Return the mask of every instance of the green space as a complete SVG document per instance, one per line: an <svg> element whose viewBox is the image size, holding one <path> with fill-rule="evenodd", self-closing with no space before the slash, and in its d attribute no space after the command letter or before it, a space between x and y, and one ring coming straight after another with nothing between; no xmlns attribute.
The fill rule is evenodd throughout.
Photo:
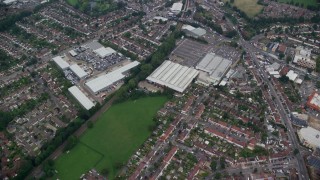
<svg viewBox="0 0 320 180"><path fill-rule="evenodd" d="M317 5L317 0L278 0L278 2L290 4L298 6L302 6L306 7L311 6L316 7Z"/></svg>
<svg viewBox="0 0 320 180"><path fill-rule="evenodd" d="M258 14L262 11L263 7L262 5L258 4L258 0L225 0L225 2L227 2L231 3L231 5L235 6L242 11L247 14L248 17L253 17Z"/></svg>
<svg viewBox="0 0 320 180"><path fill-rule="evenodd" d="M55 177L61 179L77 179L84 173L90 169L94 168L100 171L104 169L108 169L110 179L114 178L120 166L126 163L131 156L143 143L151 134L150 130L154 123L153 118L156 113L163 105L167 101L166 97L161 96L159 97L147 97L134 100L125 101L125 102L113 105L110 109L103 114L93 126L93 128L87 130L85 134L80 137L79 142L69 153L65 153L58 158L55 163L55 167L59 173Z"/></svg>
<svg viewBox="0 0 320 180"><path fill-rule="evenodd" d="M93 16L98 16L114 10L118 8L123 8L125 4L121 3L114 3L113 1L109 0L92 1L90 0L66 0L67 3L77 9L78 9L83 12Z"/></svg>

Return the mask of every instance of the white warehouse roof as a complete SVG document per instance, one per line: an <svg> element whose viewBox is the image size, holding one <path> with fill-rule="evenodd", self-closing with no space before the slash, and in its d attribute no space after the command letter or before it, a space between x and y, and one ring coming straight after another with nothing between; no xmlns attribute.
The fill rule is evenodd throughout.
<svg viewBox="0 0 320 180"><path fill-rule="evenodd" d="M58 57L54 57L53 60L60 68L64 70L68 68L70 66L69 63L68 63L64 60L63 60L61 56L56 56Z"/></svg>
<svg viewBox="0 0 320 180"><path fill-rule="evenodd" d="M178 2L176 3L174 3L171 8L171 11L178 13L182 10L183 4L184 3Z"/></svg>
<svg viewBox="0 0 320 180"><path fill-rule="evenodd" d="M77 100L84 108L88 110L92 108L94 105L94 103L80 90L77 86L73 86L68 89L69 91Z"/></svg>
<svg viewBox="0 0 320 180"><path fill-rule="evenodd" d="M108 87L118 81L124 78L126 76L122 73L124 73L140 64L138 61L134 61L116 70L109 73L96 78L86 83L86 85L90 88L92 92L97 93L102 90Z"/></svg>
<svg viewBox="0 0 320 180"><path fill-rule="evenodd" d="M169 61L166 61L160 65L147 79L148 80L155 83L165 86L179 92L183 92L188 86L192 81L199 73L197 70Z"/></svg>
<svg viewBox="0 0 320 180"><path fill-rule="evenodd" d="M206 72L209 76L207 78L203 77L201 78L202 80L200 81L206 81L205 84L208 84L213 83L216 85L221 79L231 65L232 63L233 62L229 60L217 55L214 53L209 53L202 59L196 67L196 69Z"/></svg>
<svg viewBox="0 0 320 180"><path fill-rule="evenodd" d="M298 74L297 74L292 70L290 70L287 74L286 76L292 81L295 81L296 77L297 79Z"/></svg>
<svg viewBox="0 0 320 180"><path fill-rule="evenodd" d="M74 64L69 67L72 72L79 78L81 79L87 76L88 75L79 65L75 64Z"/></svg>
<svg viewBox="0 0 320 180"><path fill-rule="evenodd" d="M116 53L116 51L109 47L105 48L106 47L102 47L93 51L98 54L101 58L103 58L112 54Z"/></svg>
<svg viewBox="0 0 320 180"><path fill-rule="evenodd" d="M311 127L306 127L308 128L301 128L301 130L299 132L301 136L302 139L303 137L303 140L307 141L307 143L314 147L319 147L320 149L320 131L317 130Z"/></svg>

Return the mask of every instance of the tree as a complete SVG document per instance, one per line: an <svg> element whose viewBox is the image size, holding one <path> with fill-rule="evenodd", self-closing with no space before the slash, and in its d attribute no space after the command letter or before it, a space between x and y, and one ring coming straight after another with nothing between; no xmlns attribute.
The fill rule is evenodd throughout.
<svg viewBox="0 0 320 180"><path fill-rule="evenodd" d="M292 60L292 57L291 56L287 56L286 58L286 62L289 64Z"/></svg>
<svg viewBox="0 0 320 180"><path fill-rule="evenodd" d="M293 152L294 154L295 155L299 154L299 150L296 148L296 150L295 148Z"/></svg>
<svg viewBox="0 0 320 180"><path fill-rule="evenodd" d="M320 56L318 56L316 60L316 70L315 68L316 72L320 72Z"/></svg>
<svg viewBox="0 0 320 180"><path fill-rule="evenodd" d="M212 160L210 166L212 171L216 171L217 169L217 162L214 160Z"/></svg>
<svg viewBox="0 0 320 180"><path fill-rule="evenodd" d="M108 176L109 174L109 170L107 168L103 168L105 169L102 169L101 174L104 176Z"/></svg>
<svg viewBox="0 0 320 180"><path fill-rule="evenodd" d="M221 173L216 173L215 175L215 179L221 179L221 175L222 177Z"/></svg>
<svg viewBox="0 0 320 180"><path fill-rule="evenodd" d="M93 129L93 122L92 121L88 121L87 124L87 128L91 129L92 127Z"/></svg>
<svg viewBox="0 0 320 180"><path fill-rule="evenodd" d="M78 138L77 137L72 135L73 136L70 136L67 140L67 144L64 149L66 151L71 150L78 142Z"/></svg>
<svg viewBox="0 0 320 180"><path fill-rule="evenodd" d="M283 59L285 55L282 53L279 54L279 59Z"/></svg>

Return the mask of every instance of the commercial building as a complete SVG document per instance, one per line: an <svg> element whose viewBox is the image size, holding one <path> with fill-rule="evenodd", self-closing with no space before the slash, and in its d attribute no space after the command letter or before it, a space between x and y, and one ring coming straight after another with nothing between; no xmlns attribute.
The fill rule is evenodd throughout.
<svg viewBox="0 0 320 180"><path fill-rule="evenodd" d="M69 67L72 72L80 79L82 79L86 77L87 77L88 74L78 65L76 64L74 64Z"/></svg>
<svg viewBox="0 0 320 180"><path fill-rule="evenodd" d="M311 59L311 50L309 49L304 48L300 46L296 48L295 53L296 53L294 58L293 63L299 64L298 65L306 68L315 69L316 65L316 63L315 61Z"/></svg>
<svg viewBox="0 0 320 180"><path fill-rule="evenodd" d="M316 92L315 92L310 95L306 104L309 108L316 110L318 110L319 112L320 108L320 97L318 93Z"/></svg>
<svg viewBox="0 0 320 180"><path fill-rule="evenodd" d="M104 75L100 76L85 83L94 94L97 94L109 88L110 88L110 86L126 77L125 74L127 72L131 69L139 65L140 64L137 60L126 65L111 72Z"/></svg>
<svg viewBox="0 0 320 180"><path fill-rule="evenodd" d="M69 53L72 57L74 57L78 55L76 51L74 50L70 50Z"/></svg>
<svg viewBox="0 0 320 180"><path fill-rule="evenodd" d="M288 80L295 81L298 76L299 75L292 70L290 70L287 74L286 76L290 79Z"/></svg>
<svg viewBox="0 0 320 180"><path fill-rule="evenodd" d="M233 62L229 60L217 55L214 53L209 53L202 59L196 67L196 69L200 70L200 73L198 78L197 81L199 83L207 86L211 84L215 85L219 84L219 83L223 77L227 72L232 63Z"/></svg>
<svg viewBox="0 0 320 180"><path fill-rule="evenodd" d="M305 145L309 147L314 149L319 148L320 148L320 131L313 128L309 126L310 127L305 128L301 128L298 132L299 137L301 142Z"/></svg>
<svg viewBox="0 0 320 180"><path fill-rule="evenodd" d="M197 38L202 36L206 34L206 30L202 28L196 28L190 25L183 25L182 27L182 31L186 33L186 35L191 36Z"/></svg>
<svg viewBox="0 0 320 180"><path fill-rule="evenodd" d="M174 3L171 8L171 12L175 14L179 14L181 12L183 5L183 3L181 2L176 2L178 3Z"/></svg>
<svg viewBox="0 0 320 180"><path fill-rule="evenodd" d="M80 90L77 86L73 86L68 89L68 90L82 106L87 110L92 109L90 108L94 107L94 103Z"/></svg>
<svg viewBox="0 0 320 180"><path fill-rule="evenodd" d="M64 59L63 60L61 56L56 56L58 57L54 57L53 60L58 66L59 67L63 70L66 70L70 66L68 62L67 63Z"/></svg>
<svg viewBox="0 0 320 180"><path fill-rule="evenodd" d="M93 51L101 58L103 58L111 55L116 53L116 51L109 47L105 48L106 47L103 47L99 48Z"/></svg>
<svg viewBox="0 0 320 180"><path fill-rule="evenodd" d="M182 93L199 73L198 71L193 68L191 68L169 61L165 61L149 76L147 78L148 81L154 83L164 86L179 92Z"/></svg>

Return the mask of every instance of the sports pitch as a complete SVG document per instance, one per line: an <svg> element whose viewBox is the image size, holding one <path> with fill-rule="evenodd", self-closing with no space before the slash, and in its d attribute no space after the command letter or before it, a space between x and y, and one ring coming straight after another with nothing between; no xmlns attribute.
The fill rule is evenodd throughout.
<svg viewBox="0 0 320 180"><path fill-rule="evenodd" d="M252 17L253 17L261 12L263 8L263 6L258 4L258 0L234 0L234 3L231 3L232 6L236 6L239 9L245 13L246 13L247 16ZM222 0L225 2L230 2L230 0Z"/></svg>
<svg viewBox="0 0 320 180"><path fill-rule="evenodd" d="M100 170L107 168L109 171L109 178L113 179L116 174L116 165L125 163L143 143L151 133L148 128L154 124L153 117L156 113L163 105L168 100L164 97L147 97L132 101L127 101L123 103L113 105L110 109L103 114L94 125L93 129L88 129L85 134L80 137L79 142L69 153L62 154L55 162L55 167L58 172L55 178L66 180L78 179L84 173L93 168Z"/></svg>

